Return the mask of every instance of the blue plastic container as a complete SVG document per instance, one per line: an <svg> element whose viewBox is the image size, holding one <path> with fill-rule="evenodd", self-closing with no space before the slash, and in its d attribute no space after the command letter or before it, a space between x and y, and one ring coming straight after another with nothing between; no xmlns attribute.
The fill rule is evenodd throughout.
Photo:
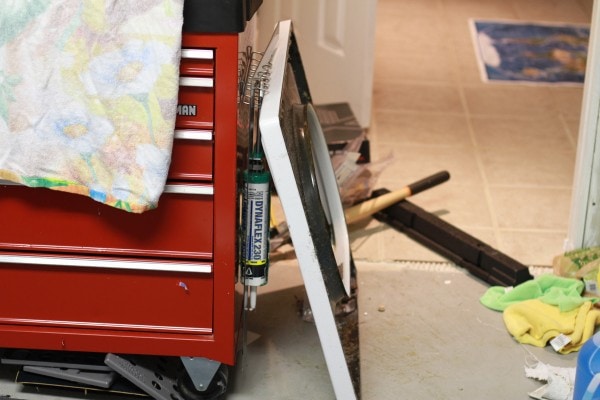
<svg viewBox="0 0 600 400"><path fill-rule="evenodd" d="M577 359L576 375L575 380L573 400L593 400L600 399L600 331L592 336L580 349Z"/></svg>

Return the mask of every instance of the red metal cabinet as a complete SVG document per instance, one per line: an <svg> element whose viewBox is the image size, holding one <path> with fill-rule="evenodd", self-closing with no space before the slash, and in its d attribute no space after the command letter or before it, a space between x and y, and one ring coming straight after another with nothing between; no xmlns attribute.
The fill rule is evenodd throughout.
<svg viewBox="0 0 600 400"><path fill-rule="evenodd" d="M0 200L4 226L0 231L0 248L14 250L26 250L78 253L171 257L211 258L213 251L213 196L209 194L162 194L158 209L141 214L132 214L94 202L78 195L44 189L32 189L21 186L9 186L2 189ZM206 188L208 193L213 191L212 184L193 188ZM188 184L178 186L184 188L189 188Z"/></svg>
<svg viewBox="0 0 600 400"><path fill-rule="evenodd" d="M12 185L0 185L0 211L2 215L0 230L0 348L17 348L205 357L229 364L234 364L239 309L236 305L237 233L238 213L237 144L238 34L199 34L185 33L183 38L179 105L172 160L168 184L171 191L162 195L157 209L141 214L130 214L98 203L85 197L43 189L35 189Z"/></svg>

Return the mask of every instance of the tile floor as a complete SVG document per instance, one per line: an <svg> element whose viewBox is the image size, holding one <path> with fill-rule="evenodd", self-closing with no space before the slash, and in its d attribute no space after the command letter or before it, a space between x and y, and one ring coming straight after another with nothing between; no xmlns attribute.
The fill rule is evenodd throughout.
<svg viewBox="0 0 600 400"><path fill-rule="evenodd" d="M481 18L578 23L590 23L592 1L498 1L440 0L410 1L379 0L377 20L373 127L370 133L375 158L384 156L391 148L395 157L393 164L380 174L379 185L390 189L445 168L452 176L448 183L414 197L413 202L428 210L444 212L445 219L527 264L549 265L562 250L567 228L582 91L582 87L532 86L482 83L475 59L468 23L469 18ZM383 260L398 260L428 257L403 238L383 233L382 238L372 236L355 249L355 255L361 258Z"/></svg>
<svg viewBox="0 0 600 400"><path fill-rule="evenodd" d="M590 23L592 1L414 0L379 0L377 17L373 123L369 133L374 160L382 160L392 151L393 162L380 173L377 186L393 189L441 170L449 170L451 180L410 199L416 204L527 265L550 266L554 257L562 252L567 232L578 131L582 86L531 86L482 83L478 70L468 24L469 18L495 18L515 20ZM524 364L533 357L551 365L574 367L577 355L558 356L552 350L519 345L507 334L500 314L480 306L479 299L488 286L461 269L443 264L444 259L374 219L351 228L352 249L358 266L363 399L528 399L527 393L542 385L524 376ZM295 354L298 349L275 345L281 339L274 327L271 335L259 325L261 310L257 311L254 329L272 337L259 339L261 346L274 345L270 355L280 360L258 364L269 371L257 374L268 380L277 372L273 388L253 389L245 382L232 393L233 399L278 397L287 399L308 398L334 398L329 385L323 383L324 367ZM302 293L300 285L281 290L272 288L278 296L287 291L290 313L292 308L291 296ZM283 275L293 283L290 273L274 268L272 281ZM288 343L307 333L300 324ZM278 375L279 366L286 368L285 378ZM268 356L251 352L248 358ZM386 312L377 311L382 304Z"/></svg>
<svg viewBox="0 0 600 400"><path fill-rule="evenodd" d="M410 200L527 265L549 266L554 256L561 253L567 227L582 88L485 84L480 81L468 26L468 18L499 18L517 20L589 23L593 0L378 0L373 125L369 132L373 160L382 159L393 150L393 163L381 172L377 186L392 189L440 170L449 170L451 180ZM541 384L525 377L523 368L529 356L557 366L575 366L576 355L559 356L551 350L519 345L507 334L500 315L481 306L478 300L488 286L457 267L444 263L444 259L375 220L351 228L352 249L358 266L363 400L430 399L523 399ZM259 308L249 316L250 342L246 356L237 365L228 399L330 399L334 396L314 325L302 321L298 314L297 301L304 298L302 279L293 260L274 264L269 285L259 296ZM10 383L10 376L3 370L0 376L1 393L28 400L78 398L79 393L42 393Z"/></svg>

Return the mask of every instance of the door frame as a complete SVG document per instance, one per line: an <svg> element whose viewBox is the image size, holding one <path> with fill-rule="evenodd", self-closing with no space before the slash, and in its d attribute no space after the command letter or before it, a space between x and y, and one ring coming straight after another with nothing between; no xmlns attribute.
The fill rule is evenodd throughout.
<svg viewBox="0 0 600 400"><path fill-rule="evenodd" d="M564 250L569 250L596 246L600 246L600 120L600 73L598 69L600 65L600 5L595 1L593 7L587 61L577 148L569 226L567 237Z"/></svg>

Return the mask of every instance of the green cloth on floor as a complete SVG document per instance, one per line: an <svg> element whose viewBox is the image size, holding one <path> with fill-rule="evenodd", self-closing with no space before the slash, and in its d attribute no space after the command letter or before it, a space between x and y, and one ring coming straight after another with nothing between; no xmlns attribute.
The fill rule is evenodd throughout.
<svg viewBox="0 0 600 400"><path fill-rule="evenodd" d="M569 311L581 306L585 301L597 302L599 298L581 297L584 290L584 285L583 281L577 279L560 277L550 274L546 274L520 284L513 288L508 288L501 286L494 286L489 288L480 299L481 303L488 308L498 311L503 311L509 306L513 304L532 299L538 299L544 303L551 305L557 306L561 312Z"/></svg>

